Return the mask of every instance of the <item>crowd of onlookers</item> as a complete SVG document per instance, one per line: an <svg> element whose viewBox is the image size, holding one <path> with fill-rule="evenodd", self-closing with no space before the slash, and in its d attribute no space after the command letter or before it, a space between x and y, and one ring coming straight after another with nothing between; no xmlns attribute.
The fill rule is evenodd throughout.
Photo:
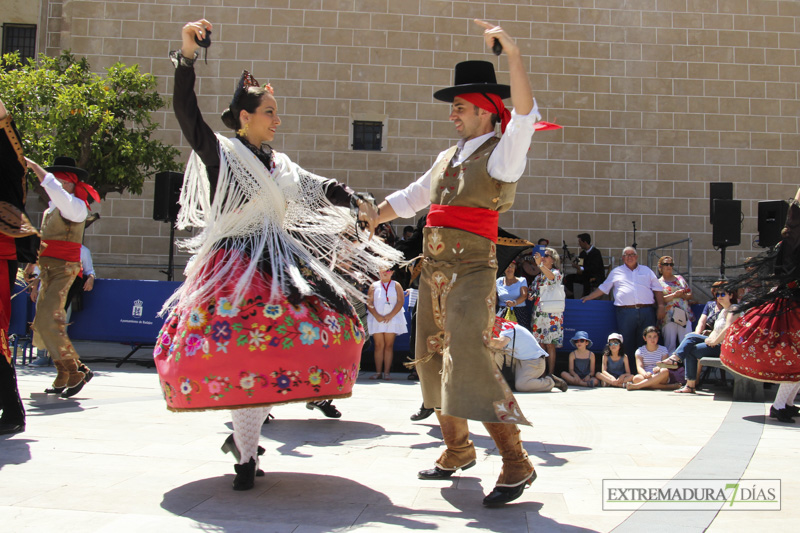
<svg viewBox="0 0 800 533"><path fill-rule="evenodd" d="M535 247L523 250L506 267L496 281L498 319L492 347L513 357L513 372L505 375L512 387L521 392L540 392L569 387L616 387L630 389L672 389L682 393L694 393L699 359L706 356L719 357L719 348L726 326L733 318L727 311L737 296L726 293L721 281L712 286L712 297L698 318L691 309L692 291L685 279L675 271L675 262L671 256L661 256L656 273L638 262L638 252L632 246L623 249L621 266L607 270L601 253L593 244L590 234L578 234L579 254L571 254L566 245L561 249L576 271L565 276L560 253L542 238ZM365 314L367 328L373 337L376 372L370 379L390 379L395 336L414 330L413 313L417 298L414 269L398 269L381 273L381 279L370 286ZM597 298L613 299L617 331L611 333L600 348L584 331L578 331L568 340L569 354L557 372L557 351L564 351L564 312L566 298L580 298L583 302ZM399 240L389 225L383 225L375 231L379 237L404 251L408 259L415 257L415 227L406 226ZM404 293L409 295L413 321L407 325L403 312ZM408 346L413 355L415 343L413 337ZM502 358L498 355L498 365L503 366Z"/></svg>

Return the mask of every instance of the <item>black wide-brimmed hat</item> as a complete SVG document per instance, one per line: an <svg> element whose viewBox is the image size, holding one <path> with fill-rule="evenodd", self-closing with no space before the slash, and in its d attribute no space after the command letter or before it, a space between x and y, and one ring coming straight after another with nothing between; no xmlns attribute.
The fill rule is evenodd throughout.
<svg viewBox="0 0 800 533"><path fill-rule="evenodd" d="M477 60L459 62L455 67L454 86L436 91L433 96L438 100L446 102L453 102L454 98L460 94L471 93L485 93L498 95L501 99L510 98L510 86L497 83L493 64L487 61Z"/></svg>
<svg viewBox="0 0 800 533"><path fill-rule="evenodd" d="M54 161L53 165L45 168L45 170L52 173L57 172L67 172L76 174L80 181L85 181L88 177L89 173L85 170L76 166L77 164L74 158L63 156L58 156Z"/></svg>

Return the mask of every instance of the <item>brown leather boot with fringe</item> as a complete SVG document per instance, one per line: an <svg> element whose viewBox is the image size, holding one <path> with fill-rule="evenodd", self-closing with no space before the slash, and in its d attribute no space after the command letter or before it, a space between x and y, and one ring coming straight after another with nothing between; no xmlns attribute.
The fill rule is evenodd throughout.
<svg viewBox="0 0 800 533"><path fill-rule="evenodd" d="M503 459L503 466L493 491L484 499L483 504L490 507L503 505L520 497L525 488L531 485L536 477L535 470L523 446L520 436L520 431L515 424L491 423L483 423L497 446L499 452Z"/></svg>
<svg viewBox="0 0 800 533"><path fill-rule="evenodd" d="M449 479L458 469L465 470L476 464L476 454L473 443L469 438L468 423L466 419L443 415L437 409L436 414L439 420L446 448L437 461L433 469L420 471L417 476L421 479Z"/></svg>

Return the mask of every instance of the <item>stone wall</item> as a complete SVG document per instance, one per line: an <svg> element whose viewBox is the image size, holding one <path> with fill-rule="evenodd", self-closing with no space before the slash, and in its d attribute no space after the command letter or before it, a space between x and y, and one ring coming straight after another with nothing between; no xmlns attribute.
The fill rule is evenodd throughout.
<svg viewBox="0 0 800 533"><path fill-rule="evenodd" d="M242 68L275 87L284 120L274 146L311 171L345 181L357 189L372 191L378 199L414 180L455 137L446 105L432 100L433 90L451 84L453 64L464 59L487 59L499 66L499 81L508 81L506 62L487 53L473 18L497 21L519 40L544 119L562 124L564 130L536 134L513 210L501 216L501 225L523 237L565 241L575 250L575 234L587 230L604 253L618 256L622 246L632 241L632 221L636 221L640 250L692 236L696 271L712 273L719 263L719 254L711 247L708 182L733 181L735 198L743 201L742 245L728 251L730 263L755 253L757 201L792 197L798 184L798 104L800 2L765 0L543 0L498 2L414 0L261 0L43 1L43 11L48 14L47 53L57 53L62 47L87 56L98 71L118 60L158 75L160 91L171 93L169 49L178 47L181 24L204 16L215 25L208 64L197 64L199 103L213 129L223 130L219 115L226 106ZM152 185L141 197L111 196L99 207L103 217L86 239L100 263L166 263L167 225L151 221ZM348 147L351 118L360 114L387 115L387 138L382 152L354 152ZM158 137L187 150L172 114L166 109L155 117L164 125Z"/></svg>

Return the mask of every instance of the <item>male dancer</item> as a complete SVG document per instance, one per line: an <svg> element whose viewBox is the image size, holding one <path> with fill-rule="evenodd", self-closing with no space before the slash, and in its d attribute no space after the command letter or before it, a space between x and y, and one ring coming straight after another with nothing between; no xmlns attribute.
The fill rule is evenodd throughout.
<svg viewBox="0 0 800 533"><path fill-rule="evenodd" d="M81 268L80 253L85 223L88 213L88 196L96 201L100 200L98 193L82 180L88 177L88 172L78 167L73 159L68 157L57 157L53 167L44 168L27 158L28 167L33 170L50 199L50 204L44 214L41 230L42 240L38 261L41 273L36 315L33 324L35 347L48 350L57 369L57 375L51 388L45 389L47 393L60 394L64 397L71 397L81 390L91 372L82 364L66 332L66 320L65 303L68 291Z"/></svg>
<svg viewBox="0 0 800 533"><path fill-rule="evenodd" d="M497 84L492 63L468 60L455 66L455 86L435 92L433 97L452 104L450 117L461 140L452 148L440 154L432 168L404 190L393 193L380 205L379 223L399 217L409 218L431 204L424 235L424 257L419 292L415 358L426 408L436 408L446 448L432 469L420 471L420 479L449 479L456 470L475 466L476 454L468 431L467 418L483 422L503 458L503 467L494 489L482 502L487 506L499 506L518 498L537 476L523 446L516 423L529 424L495 364L489 347L494 321L498 213L508 210L513 202L517 181L524 171L535 122L540 118L517 44L502 28L475 19L475 23L484 28L485 43L490 47L499 42L508 58L511 86ZM509 113L501 100L510 96L515 109ZM501 121L502 138L495 137L495 121Z"/></svg>

